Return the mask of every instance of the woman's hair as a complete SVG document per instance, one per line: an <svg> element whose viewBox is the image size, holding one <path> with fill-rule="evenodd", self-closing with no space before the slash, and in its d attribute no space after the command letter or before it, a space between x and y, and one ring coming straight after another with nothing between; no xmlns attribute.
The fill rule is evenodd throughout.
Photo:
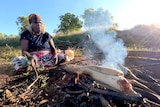
<svg viewBox="0 0 160 107"><path fill-rule="evenodd" d="M30 14L28 17L29 25L30 23L28 30L32 33L34 33L32 26L34 22L35 23L36 22L41 22L42 28L40 32L40 33L44 34L46 31L46 27L41 18L39 14ZM33 22L33 23L32 23L32 22Z"/></svg>
<svg viewBox="0 0 160 107"><path fill-rule="evenodd" d="M40 33L44 34L46 31L46 27L44 23L42 23L42 28ZM33 23L31 23L28 28L28 30L32 33L33 33L32 24Z"/></svg>

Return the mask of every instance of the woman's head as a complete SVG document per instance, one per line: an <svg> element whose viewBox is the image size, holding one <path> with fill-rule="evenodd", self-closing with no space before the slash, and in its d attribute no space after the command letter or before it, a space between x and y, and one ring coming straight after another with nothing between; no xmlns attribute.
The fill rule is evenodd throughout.
<svg viewBox="0 0 160 107"><path fill-rule="evenodd" d="M33 32L31 33L35 34L45 33L45 26L40 16L41 15L35 14L31 14L28 16L29 24L30 24L29 28L30 32Z"/></svg>

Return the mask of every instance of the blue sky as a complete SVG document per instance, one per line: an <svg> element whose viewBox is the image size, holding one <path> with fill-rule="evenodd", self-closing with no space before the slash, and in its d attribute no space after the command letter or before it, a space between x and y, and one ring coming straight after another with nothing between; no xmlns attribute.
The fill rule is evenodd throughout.
<svg viewBox="0 0 160 107"><path fill-rule="evenodd" d="M85 9L90 8L95 8L93 9L102 8L106 10L107 10L111 13L114 18L114 22L118 23L120 27L120 29L125 29L130 28L138 24L143 24L160 23L160 14L159 16L160 5L159 7L160 1L158 0L1 0L0 13L0 33L3 33L8 35L13 34L19 35L18 34L18 26L16 25L17 17L20 16L27 16L31 13L36 13L40 14L43 20L46 25L47 30L51 35L53 31L53 30L57 28L60 23L59 18L60 15L64 15L65 13L70 12L78 16L82 15Z"/></svg>

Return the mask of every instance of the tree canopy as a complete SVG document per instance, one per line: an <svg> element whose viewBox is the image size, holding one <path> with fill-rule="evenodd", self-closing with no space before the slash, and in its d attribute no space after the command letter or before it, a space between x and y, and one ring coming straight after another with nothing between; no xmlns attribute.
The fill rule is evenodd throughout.
<svg viewBox="0 0 160 107"><path fill-rule="evenodd" d="M28 17L23 16L19 16L17 19L16 23L18 27L19 31L19 34L26 30L28 27L29 26Z"/></svg>
<svg viewBox="0 0 160 107"><path fill-rule="evenodd" d="M59 17L61 22L60 21L60 25L58 27L58 31L56 32L60 32L60 31L66 34L68 34L70 32L80 30L82 27L83 22L78 18L78 16L73 15L75 14L69 13L64 14L66 15L62 15Z"/></svg>
<svg viewBox="0 0 160 107"><path fill-rule="evenodd" d="M84 27L85 27L87 31L88 29L88 28L97 26L102 25L100 26L106 25L104 26L108 25L110 27L109 30L116 30L118 26L118 24L113 22L113 17L108 11L103 9L104 8L100 8L96 10L92 9L94 8L89 8L85 10L82 16L82 17L84 20ZM68 34L70 32L81 30L81 29L83 25L83 21L80 20L79 17L74 14L67 12L69 13L67 13L63 15L59 16L60 23L56 31L53 32L62 32L66 34ZM17 19L16 23L18 27L19 31L19 34L28 28L29 24L28 21L28 17L23 16L19 16ZM97 25L94 24L99 24Z"/></svg>

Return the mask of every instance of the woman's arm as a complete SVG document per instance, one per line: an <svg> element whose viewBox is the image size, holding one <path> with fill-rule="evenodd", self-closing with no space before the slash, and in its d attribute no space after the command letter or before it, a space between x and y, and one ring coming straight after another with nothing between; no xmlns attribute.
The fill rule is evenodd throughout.
<svg viewBox="0 0 160 107"><path fill-rule="evenodd" d="M53 39L50 39L49 43L50 45L51 51L53 55L56 55L56 49L54 44Z"/></svg>
<svg viewBox="0 0 160 107"><path fill-rule="evenodd" d="M22 54L24 57L25 53L24 51L28 52L29 46L28 48L29 44L28 46L29 43L28 40L21 39L20 41L21 51L22 49Z"/></svg>
<svg viewBox="0 0 160 107"><path fill-rule="evenodd" d="M52 38L51 38L49 42L52 54L53 54L54 58L54 64L57 64L58 63L58 59L55 46Z"/></svg>

